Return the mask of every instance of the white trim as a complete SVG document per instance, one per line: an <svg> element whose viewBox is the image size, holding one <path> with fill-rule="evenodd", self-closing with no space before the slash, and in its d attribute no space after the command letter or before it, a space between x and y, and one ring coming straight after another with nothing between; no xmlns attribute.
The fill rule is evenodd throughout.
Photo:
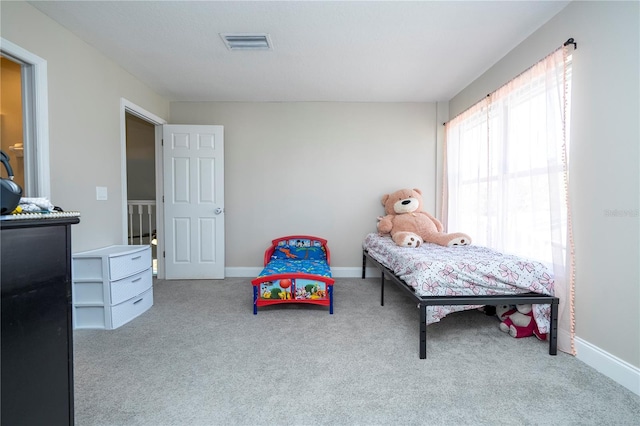
<svg viewBox="0 0 640 426"><path fill-rule="evenodd" d="M124 98L121 98L121 104L122 108L144 120L150 122L155 125L160 125L165 124L168 122L161 118Z"/></svg>
<svg viewBox="0 0 640 426"><path fill-rule="evenodd" d="M580 338L576 337L574 340L577 354L576 358L628 389L640 397L640 368L634 366L606 352L592 344Z"/></svg>
<svg viewBox="0 0 640 426"><path fill-rule="evenodd" d="M165 120L124 98L121 98L120 105L121 162L122 216L122 244L127 244L128 233L127 200L127 185L126 172L127 168L126 159L126 113L128 112L154 125L155 129L156 194L156 220L158 224L163 224L163 209L162 196L163 192L162 181L162 126L167 123ZM162 226L158 226L156 231L158 243L157 250L157 278L164 279L164 259L161 257L164 250L164 243Z"/></svg>
<svg viewBox="0 0 640 426"><path fill-rule="evenodd" d="M259 275L263 268L261 267L225 267L225 277L232 278L242 278L253 279Z"/></svg>
<svg viewBox="0 0 640 426"><path fill-rule="evenodd" d="M164 124L156 124L155 129L155 165L156 197L156 235L157 245L156 249L157 263L157 277L161 279L165 279L164 244L165 246L164 227L164 202L163 198L164 190L163 152L163 132Z"/></svg>
<svg viewBox="0 0 640 426"><path fill-rule="evenodd" d="M3 38L0 38L0 50L28 65L33 76L33 99L34 141L34 145L36 152L35 164L37 169L34 173L30 172L29 176L35 176L37 183L36 189L37 194L31 195L51 199L50 176L49 138L48 103L48 94L47 61L11 42ZM27 106L31 100L31 97L23 100ZM26 93L25 98L31 94Z"/></svg>

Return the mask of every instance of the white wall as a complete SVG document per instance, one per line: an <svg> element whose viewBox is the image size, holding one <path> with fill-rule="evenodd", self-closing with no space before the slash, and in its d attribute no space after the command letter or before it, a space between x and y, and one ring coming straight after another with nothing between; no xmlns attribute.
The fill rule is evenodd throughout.
<svg viewBox="0 0 640 426"><path fill-rule="evenodd" d="M638 2L572 2L568 7L530 37L487 72L450 101L450 116L454 116L552 51L571 36L577 41L577 48L573 57L572 139L571 144L570 191L575 243L576 290L575 305L576 333L578 342L584 342L578 349L578 357L589 355L580 353L580 347L586 351L593 347L617 358L617 362L636 374L640 365L640 275L639 224L640 172L639 165L640 31ZM635 390L640 393L640 382L635 378ZM624 216L616 215L615 211L628 214Z"/></svg>
<svg viewBox="0 0 640 426"><path fill-rule="evenodd" d="M216 124L224 126L225 144L226 267L260 267L265 249L273 238L294 233L311 234L326 238L332 253L332 267L347 267L358 268L362 261L361 244L366 234L375 231L376 217L384 213L379 199L386 193L405 187L417 187L424 190L426 209L433 213L435 208L436 151L436 105L419 103L215 103L171 102L170 122L177 124Z"/></svg>
<svg viewBox="0 0 640 426"><path fill-rule="evenodd" d="M2 37L47 61L48 79L51 193L52 203L66 210L81 211L81 223L72 227L73 251L75 252L123 242L122 205L123 201L121 172L120 101L123 97L162 118L168 117L169 103L145 85L90 46L25 2L4 2L0 3L1 11L0 31ZM96 201L96 186L108 187L108 201Z"/></svg>

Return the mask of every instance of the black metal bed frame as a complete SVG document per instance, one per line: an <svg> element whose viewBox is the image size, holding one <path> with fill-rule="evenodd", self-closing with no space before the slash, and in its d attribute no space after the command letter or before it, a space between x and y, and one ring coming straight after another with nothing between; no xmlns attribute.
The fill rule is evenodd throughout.
<svg viewBox="0 0 640 426"><path fill-rule="evenodd" d="M535 293L526 293L506 295L493 295L445 296L420 296L408 285L388 268L370 256L371 255L363 248L362 278L365 279L365 270L367 259L381 270L381 306L384 306L384 295L385 275L407 294L417 300L420 311L419 345L420 359L426 359L426 343L427 337L426 310L427 306L458 305L491 305L514 304L551 304L550 327L548 335L549 345L549 355L557 355L557 324L559 297Z"/></svg>

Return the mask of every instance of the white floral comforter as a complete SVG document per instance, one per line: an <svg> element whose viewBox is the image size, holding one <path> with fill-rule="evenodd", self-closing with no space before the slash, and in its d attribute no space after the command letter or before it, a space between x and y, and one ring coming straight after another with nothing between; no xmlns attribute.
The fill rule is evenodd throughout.
<svg viewBox="0 0 640 426"><path fill-rule="evenodd" d="M504 295L531 292L554 295L554 283L552 274L542 263L511 255L501 253L489 248L480 246L444 247L426 242L420 248L405 248L396 245L389 236L381 236L376 233L370 233L364 240L363 247L371 257L390 269L419 295L424 296L491 295ZM480 307L475 305L453 305L449 306L427 306L427 324L437 322L449 313ZM541 333L549 333L550 305L534 305L534 317Z"/></svg>

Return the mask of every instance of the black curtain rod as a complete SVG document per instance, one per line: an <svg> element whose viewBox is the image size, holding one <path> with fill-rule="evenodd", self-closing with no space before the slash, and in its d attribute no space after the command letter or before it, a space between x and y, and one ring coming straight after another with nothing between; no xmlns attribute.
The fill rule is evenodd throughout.
<svg viewBox="0 0 640 426"><path fill-rule="evenodd" d="M569 38L564 44L564 46L566 46L573 43L574 49L577 49L577 43L573 38Z"/></svg>
<svg viewBox="0 0 640 426"><path fill-rule="evenodd" d="M573 44L575 50L576 48L577 50L577 42L575 42L574 38L570 38L565 41L563 45L563 46L567 46L568 45ZM443 126L446 125L446 121L442 123ZM487 94L486 97L489 97L490 95L491 94Z"/></svg>

